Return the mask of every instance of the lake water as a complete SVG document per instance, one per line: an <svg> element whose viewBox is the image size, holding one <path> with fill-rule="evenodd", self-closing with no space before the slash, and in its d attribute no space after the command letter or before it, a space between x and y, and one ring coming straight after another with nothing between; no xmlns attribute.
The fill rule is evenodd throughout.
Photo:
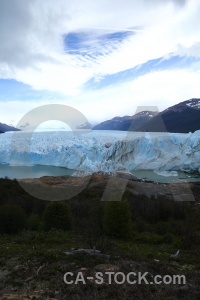
<svg viewBox="0 0 200 300"><path fill-rule="evenodd" d="M200 175L192 174L187 173L179 171L172 171L166 172L168 171L159 172L155 172L152 170L133 170L131 173L135 176L141 179L145 180L152 181L160 183L167 183L190 182L199 182L200 180Z"/></svg>
<svg viewBox="0 0 200 300"><path fill-rule="evenodd" d="M43 176L64 176L68 175L72 176L74 171L65 168L49 166L43 166L39 165L31 166L12 166L8 164L0 164L0 178L4 178L5 176L11 179L35 178L39 178ZM163 183L182 182L195 182L200 181L200 175L188 174L181 172L174 172L176 171L168 172L164 172L156 173L152 170L135 170L130 173L141 179L151 181Z"/></svg>
<svg viewBox="0 0 200 300"><path fill-rule="evenodd" d="M39 178L43 176L59 176L72 175L73 171L65 168L49 166L43 166L39 165L33 166L13 166L6 164L0 164L0 178L4 178L6 176L11 179L17 178L15 179L32 178Z"/></svg>

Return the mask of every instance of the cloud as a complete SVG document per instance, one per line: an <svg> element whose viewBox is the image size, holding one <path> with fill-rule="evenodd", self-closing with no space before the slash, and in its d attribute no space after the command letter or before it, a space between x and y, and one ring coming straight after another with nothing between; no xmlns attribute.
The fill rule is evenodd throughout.
<svg viewBox="0 0 200 300"><path fill-rule="evenodd" d="M90 85L85 89L86 83L95 77L95 82L99 82L108 75L112 75L142 65L151 60L163 57L164 59L174 55L200 58L200 20L199 16L200 2L195 0L182 1L178 0L144 0L140 1L132 0L97 0L73 1L61 0L57 2L50 0L0 0L0 78L12 78L20 82L27 84L35 90L45 90L51 92L59 92L66 96L65 102L80 108L91 120L97 112L100 120L111 117L117 114L134 114L137 105L157 105L164 101L162 108L166 105L189 98L199 96L199 72L192 72L199 69L199 62L194 63L192 70L178 70L154 72L139 77L133 81L121 78L121 83L116 85L104 86L100 89L93 91ZM10 119L18 118L28 109L44 102L38 100L27 103L17 102L11 105L16 109L16 117L12 116ZM0 105L2 112L8 112L8 102ZM72 37L71 44L66 42L67 37ZM125 33L120 36L119 31L124 29ZM51 101L58 101L55 96ZM135 29L140 31L131 32ZM14 115L11 109L10 114ZM130 34L126 33L130 30Z"/></svg>
<svg viewBox="0 0 200 300"><path fill-rule="evenodd" d="M0 55L0 61L11 65L14 67L24 67L32 65L34 62L47 60L52 58L52 54L58 52L62 51L62 46L61 35L66 31L66 20L70 19L63 5L62 1L60 1L60 5L55 6L51 0L42 2L37 0L0 0L0 38L1 42Z"/></svg>
<svg viewBox="0 0 200 300"><path fill-rule="evenodd" d="M192 39L196 33L199 38L199 33L198 29L199 21L198 14L199 2L192 0L188 1L184 8L177 8L171 3L185 3L185 1L124 1L96 1L92 2L87 0L82 3L76 0L72 2L61 0L55 5L55 1L49 0L42 1L36 0L2 0L0 3L0 39L2 42L0 53L0 60L13 66L25 66L30 65L34 62L40 61L56 59L55 54L63 54L62 36L70 32L89 27L99 28L104 27L113 28L113 33L117 27L124 28L140 27L145 29L149 38L153 38L152 33L158 33L162 39L161 33L164 29L167 34L164 38L175 35L176 37L184 32L184 36L188 39ZM132 39L135 45L140 42L140 38ZM173 27L177 29L172 31Z"/></svg>
<svg viewBox="0 0 200 300"><path fill-rule="evenodd" d="M92 123L100 122L114 117L118 115L122 116L127 115L132 115L135 113L138 106L157 106L160 112L161 111L174 104L194 97L200 97L199 72L190 71L182 69L183 70L173 70L152 72L133 80L113 86L112 85L100 90L86 91L80 95L76 95L65 100L61 100L57 101L54 99L46 101L32 101L26 102L22 101L0 102L1 122L10 123L11 119L15 120L15 124L17 124L21 117L30 110L40 105L52 103L65 104L73 107L81 111L88 119Z"/></svg>
<svg viewBox="0 0 200 300"><path fill-rule="evenodd" d="M200 58L200 42L198 42L194 43L191 47L184 47L180 45L178 45L177 50L174 54L175 55L182 56L193 57Z"/></svg>
<svg viewBox="0 0 200 300"><path fill-rule="evenodd" d="M134 80L124 83L122 83L117 86L110 86L101 91L94 91L86 95L82 95L83 101L81 105L78 98L74 103L78 103L77 107L92 121L95 121L95 118L101 121L117 116L132 115L134 114L138 106L151 106L153 105L158 107L159 111L161 111L174 104L194 97L200 97L200 88L199 84L200 72L189 71L184 69L182 70L177 70L159 71L151 72ZM94 97L97 101L93 101ZM97 116L97 111L98 113L98 119Z"/></svg>

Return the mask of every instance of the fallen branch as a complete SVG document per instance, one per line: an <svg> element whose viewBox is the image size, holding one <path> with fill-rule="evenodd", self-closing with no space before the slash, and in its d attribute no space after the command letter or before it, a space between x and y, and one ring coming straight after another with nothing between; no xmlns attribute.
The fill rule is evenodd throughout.
<svg viewBox="0 0 200 300"><path fill-rule="evenodd" d="M72 248L71 251L65 252L63 252L64 254L71 255L78 253L83 254L94 255L103 257L108 258L110 258L110 255L102 254L100 250L92 249L82 249L82 248L80 249Z"/></svg>
<svg viewBox="0 0 200 300"><path fill-rule="evenodd" d="M41 269L45 267L45 265L43 265L39 267L36 272L33 276L29 277L24 281L27 282L31 280L37 276L38 276L38 275L41 270Z"/></svg>

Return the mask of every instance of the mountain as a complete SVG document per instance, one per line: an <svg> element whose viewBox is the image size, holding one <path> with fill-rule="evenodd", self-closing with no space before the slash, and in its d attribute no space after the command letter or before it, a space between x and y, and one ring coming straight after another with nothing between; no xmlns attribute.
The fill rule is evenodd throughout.
<svg viewBox="0 0 200 300"><path fill-rule="evenodd" d="M200 99L194 98L180 103L168 108L144 124L136 128L136 131L161 132L165 131L177 133L184 133L193 132L200 129Z"/></svg>
<svg viewBox="0 0 200 300"><path fill-rule="evenodd" d="M12 126L11 126L1 123L0 124L0 133L3 133L9 131L18 131L20 130L16 128Z"/></svg>
<svg viewBox="0 0 200 300"><path fill-rule="evenodd" d="M116 117L110 120L108 120L97 125L93 127L93 130L120 130L125 131L129 130L133 131L134 129L150 120L158 114L157 112L147 111L142 111L132 116Z"/></svg>
<svg viewBox="0 0 200 300"><path fill-rule="evenodd" d="M177 133L184 133L193 132L200 129L200 99L194 98L177 104L168 108L161 113L149 111L144 111L136 114L132 116L116 117L110 120L101 123L93 127L94 130L121 130L128 131L126 130L134 131L138 131L147 132L145 131L154 132L165 132L165 131Z"/></svg>
<svg viewBox="0 0 200 300"><path fill-rule="evenodd" d="M76 127L78 129L91 129L91 126L89 122L86 122Z"/></svg>

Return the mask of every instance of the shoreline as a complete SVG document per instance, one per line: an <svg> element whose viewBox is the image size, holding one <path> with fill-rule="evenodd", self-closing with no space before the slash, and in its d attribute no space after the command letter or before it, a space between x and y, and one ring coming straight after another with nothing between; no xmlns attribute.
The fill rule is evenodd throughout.
<svg viewBox="0 0 200 300"><path fill-rule="evenodd" d="M185 201L191 197L191 192L194 196L196 202L200 201L200 182L196 182L164 183L158 183L147 181L137 180L133 180L121 178L121 180L126 182L126 186L125 190L129 190L136 195L141 195L143 194L149 197L167 197L176 200L174 195L179 196L180 200ZM108 175L103 175L98 173L94 173L91 175L82 177L66 176L44 176L40 178L19 179L18 181L27 184L38 186L46 185L64 187L70 186L71 187L79 187L85 185L87 189L95 188L104 191L107 186L109 179L114 178L120 178Z"/></svg>

